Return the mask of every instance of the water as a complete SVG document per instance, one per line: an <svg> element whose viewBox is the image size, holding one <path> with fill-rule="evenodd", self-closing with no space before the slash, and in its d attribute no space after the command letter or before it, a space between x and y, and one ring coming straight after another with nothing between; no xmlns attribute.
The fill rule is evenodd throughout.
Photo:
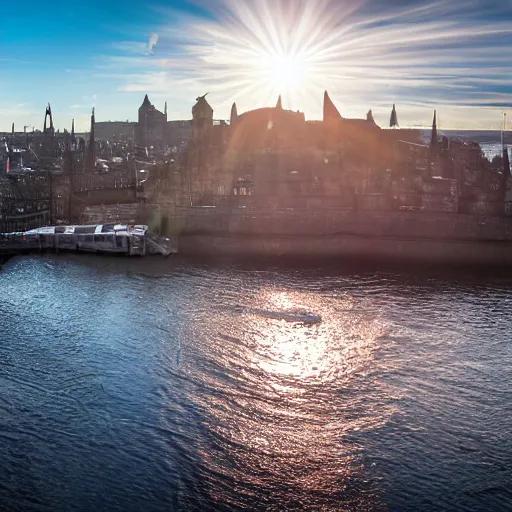
<svg viewBox="0 0 512 512"><path fill-rule="evenodd" d="M503 278L481 281L465 276L451 278L347 269L308 269L205 264L158 258L141 260L63 255L12 259L0 273L0 510L82 511L305 510L340 511L439 511L512 510L512 337L512 280ZM315 313L322 321L310 324L288 316L297 310Z"/></svg>
<svg viewBox="0 0 512 512"><path fill-rule="evenodd" d="M501 132L496 130L441 130L439 135L443 135L451 139L457 139L478 142L485 156L491 161L496 156L502 156ZM504 142L508 147L512 147L512 132L506 131L504 134ZM431 130L423 130L422 135L424 142L428 144L430 142Z"/></svg>

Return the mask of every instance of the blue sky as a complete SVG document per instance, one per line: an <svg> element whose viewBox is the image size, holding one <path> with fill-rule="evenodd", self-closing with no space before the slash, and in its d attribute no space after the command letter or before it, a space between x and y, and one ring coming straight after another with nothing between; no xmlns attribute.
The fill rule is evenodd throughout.
<svg viewBox="0 0 512 512"><path fill-rule="evenodd" d="M20 131L24 125L41 128L46 102L51 103L57 128L69 127L74 116L78 130L87 128L91 107L95 105L98 120L134 120L145 92L159 109L168 101L170 119L188 119L196 96L207 92L217 118L228 118L232 101L236 101L240 111L273 104L281 92L285 108L304 111L308 119L320 119L322 92L326 88L341 112L348 117L363 117L370 107L381 126L387 123L392 103L396 103L401 126L429 125L434 107L443 128L498 128L504 110L512 121L512 0L485 1L479 0L424 1L374 0L201 0L194 1L85 0L81 2L26 0L22 3L3 2L0 32L0 130L9 130L13 120Z"/></svg>

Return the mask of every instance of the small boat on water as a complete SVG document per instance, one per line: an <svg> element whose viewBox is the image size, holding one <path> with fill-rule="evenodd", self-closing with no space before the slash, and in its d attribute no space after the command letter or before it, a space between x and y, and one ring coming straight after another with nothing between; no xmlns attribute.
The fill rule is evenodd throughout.
<svg viewBox="0 0 512 512"><path fill-rule="evenodd" d="M280 311L257 309L250 310L251 313L267 318L286 321L292 323L313 324L317 324L322 322L321 316L310 311L298 308L300 309L291 309Z"/></svg>
<svg viewBox="0 0 512 512"><path fill-rule="evenodd" d="M4 234L0 235L0 251L29 251L38 250L71 251L95 253L125 254L131 256L142 256L156 254L167 256L173 253L177 253L177 240L159 236L149 232L147 225L102 224L100 225L72 226L58 226L42 227L23 232Z"/></svg>

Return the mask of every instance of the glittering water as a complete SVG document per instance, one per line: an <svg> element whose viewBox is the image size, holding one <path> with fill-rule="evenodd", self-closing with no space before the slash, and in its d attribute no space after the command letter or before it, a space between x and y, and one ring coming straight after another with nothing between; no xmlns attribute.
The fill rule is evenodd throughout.
<svg viewBox="0 0 512 512"><path fill-rule="evenodd" d="M212 266L170 259L133 260L80 256L12 259L0 273L0 510L154 511L226 510L421 511L512 510L512 284L511 280L401 276L389 271L372 272L341 269L254 268L234 265ZM320 315L321 323L302 323L297 309Z"/></svg>
<svg viewBox="0 0 512 512"><path fill-rule="evenodd" d="M490 160L497 156L502 156L502 146L500 142L485 142L487 143L482 143L480 144L483 152L484 152L485 156Z"/></svg>

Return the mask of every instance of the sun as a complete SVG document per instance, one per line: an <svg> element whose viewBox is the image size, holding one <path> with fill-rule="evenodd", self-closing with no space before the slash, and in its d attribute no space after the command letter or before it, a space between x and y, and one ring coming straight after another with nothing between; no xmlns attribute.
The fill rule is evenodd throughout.
<svg viewBox="0 0 512 512"><path fill-rule="evenodd" d="M282 54L271 57L268 61L268 69L270 82L283 93L295 91L304 86L307 76L307 69L304 61L299 56L295 56Z"/></svg>
<svg viewBox="0 0 512 512"><path fill-rule="evenodd" d="M262 56L257 74L272 90L272 94L287 94L299 92L306 87L308 78L308 69L307 64L301 56L282 53L275 53Z"/></svg>

